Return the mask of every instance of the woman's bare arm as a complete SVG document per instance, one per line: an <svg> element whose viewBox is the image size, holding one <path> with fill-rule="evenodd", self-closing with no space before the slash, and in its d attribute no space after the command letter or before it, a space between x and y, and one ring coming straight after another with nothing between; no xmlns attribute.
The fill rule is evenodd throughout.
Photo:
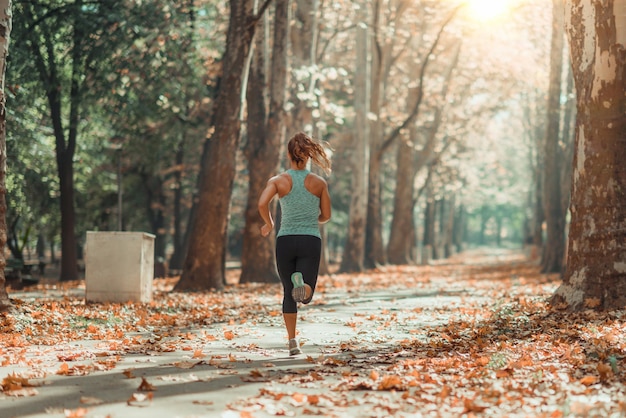
<svg viewBox="0 0 626 418"><path fill-rule="evenodd" d="M266 187L262 192L259 198L258 205L258 210L260 215L264 222L264 224L261 228L261 232L262 236L268 236L270 231L274 228L274 221L271 214L269 207L270 203L274 197L278 192L276 184L276 178L274 177L267 181Z"/></svg>
<svg viewBox="0 0 626 418"><path fill-rule="evenodd" d="M323 188L320 195L320 214L318 218L319 223L325 223L329 221L331 217L331 200L326 181L322 179L323 183Z"/></svg>

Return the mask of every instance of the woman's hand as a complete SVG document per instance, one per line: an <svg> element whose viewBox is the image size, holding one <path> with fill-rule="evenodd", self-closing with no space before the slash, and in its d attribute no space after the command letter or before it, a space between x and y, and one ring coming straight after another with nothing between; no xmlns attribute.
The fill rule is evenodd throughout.
<svg viewBox="0 0 626 418"><path fill-rule="evenodd" d="M263 237L267 237L272 229L273 229L273 225L270 225L266 223L261 228L261 234Z"/></svg>

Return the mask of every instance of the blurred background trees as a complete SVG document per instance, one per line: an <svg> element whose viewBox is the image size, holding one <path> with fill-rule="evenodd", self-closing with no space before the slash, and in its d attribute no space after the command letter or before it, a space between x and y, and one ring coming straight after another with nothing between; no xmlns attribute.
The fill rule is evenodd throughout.
<svg viewBox="0 0 626 418"><path fill-rule="evenodd" d="M198 277L198 283L179 288L222 288L225 265L241 261L244 281L274 281L273 248L255 237L259 222L253 204L260 179L285 168L285 142L300 129L332 145L334 171L328 180L333 201L333 218L324 228L325 264L353 272L383 264L430 263L471 246L526 246L545 259L545 271L561 271L564 251L545 246L546 238L564 248L568 191L555 173L567 179L573 138L573 93L565 43L553 43L552 1L504 1L502 10L479 1L379 0L364 2L305 0L258 2L255 15L253 1L222 1L100 0L92 2L47 0L15 4L14 36L7 73L8 126L7 221L11 256L62 261L60 280L73 280L87 230L139 230L156 234L155 257L175 274ZM248 13L238 31L253 30L250 52L226 47L232 8ZM233 53L244 53L236 68L241 88L230 82ZM228 160L232 178L219 176L215 168ZM203 251L207 239L222 246L223 251ZM559 203L547 187L560 187ZM287 9L288 28L279 22ZM198 276L198 265L212 273ZM559 70L554 61L564 57Z"/></svg>

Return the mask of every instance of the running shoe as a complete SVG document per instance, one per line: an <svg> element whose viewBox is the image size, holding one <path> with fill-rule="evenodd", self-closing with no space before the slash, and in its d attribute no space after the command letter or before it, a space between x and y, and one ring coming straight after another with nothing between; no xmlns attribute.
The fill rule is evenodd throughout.
<svg viewBox="0 0 626 418"><path fill-rule="evenodd" d="M298 341L295 339L290 339L289 342L289 355L291 356L295 356L301 354L302 354Z"/></svg>
<svg viewBox="0 0 626 418"><path fill-rule="evenodd" d="M304 284L302 273L298 272L292 273L291 280L294 287L292 291L292 295L293 299L297 302L302 302L307 299L306 291L305 282Z"/></svg>

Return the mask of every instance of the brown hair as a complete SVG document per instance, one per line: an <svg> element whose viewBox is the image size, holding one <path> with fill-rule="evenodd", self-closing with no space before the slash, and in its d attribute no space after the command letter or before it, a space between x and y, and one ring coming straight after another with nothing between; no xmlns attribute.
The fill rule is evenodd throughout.
<svg viewBox="0 0 626 418"><path fill-rule="evenodd" d="M326 174L330 174L331 170L331 162L322 144L314 140L309 136L303 132L298 132L288 141L288 151L291 159L297 164L304 162L306 158L311 158L313 162L323 169Z"/></svg>

